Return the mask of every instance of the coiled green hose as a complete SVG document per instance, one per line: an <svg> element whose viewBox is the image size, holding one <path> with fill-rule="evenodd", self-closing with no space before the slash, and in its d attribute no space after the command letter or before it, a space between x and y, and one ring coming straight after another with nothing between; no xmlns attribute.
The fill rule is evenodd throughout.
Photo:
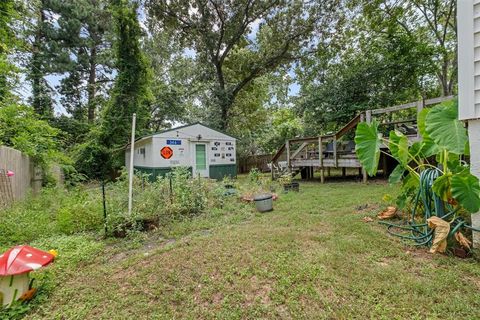
<svg viewBox="0 0 480 320"><path fill-rule="evenodd" d="M380 221L381 224L387 225L387 230L389 234L405 239L414 241L416 246L423 246L421 245L431 246L434 235L434 230L428 227L427 219L433 216L437 216L445 220L453 216L453 218L450 222L451 226L450 237L463 227L475 231L480 232L480 230L469 225L460 217L455 217L459 208L454 208L449 203L445 202L433 192L432 187L435 180L441 175L441 171L435 168L429 168L420 173L420 186L415 198L415 203L409 220L406 225L401 225L383 221ZM415 219L417 210L422 205L424 213L421 222L417 223ZM409 234L394 232L393 229L399 229L411 232Z"/></svg>

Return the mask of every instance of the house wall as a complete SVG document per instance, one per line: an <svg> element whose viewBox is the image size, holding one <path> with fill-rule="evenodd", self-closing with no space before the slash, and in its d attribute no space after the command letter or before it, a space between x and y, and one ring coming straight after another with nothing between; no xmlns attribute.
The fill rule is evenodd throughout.
<svg viewBox="0 0 480 320"><path fill-rule="evenodd" d="M468 128L471 158L470 159L471 165L470 170L472 174L480 178L480 75L480 0L459 0L457 3L458 57L458 86L459 120L468 120ZM480 228L480 212L471 215L472 226L475 228ZM473 231L473 245L476 249L480 247L480 233Z"/></svg>

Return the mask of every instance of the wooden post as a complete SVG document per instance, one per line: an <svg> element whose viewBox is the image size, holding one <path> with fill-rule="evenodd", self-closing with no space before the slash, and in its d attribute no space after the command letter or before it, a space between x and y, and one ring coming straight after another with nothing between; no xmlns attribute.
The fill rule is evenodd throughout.
<svg viewBox="0 0 480 320"><path fill-rule="evenodd" d="M272 181L275 179L274 174L274 164L272 160L271 165L271 177Z"/></svg>
<svg viewBox="0 0 480 320"><path fill-rule="evenodd" d="M319 153L319 163L320 167L324 168L323 167L323 148L322 143L322 139L321 135L318 139Z"/></svg>
<svg viewBox="0 0 480 320"><path fill-rule="evenodd" d="M424 108L425 107L424 103L425 103L423 99L418 101L417 102L417 118L420 113ZM417 124L417 137L420 141L421 137L421 135L419 130L418 129L418 122Z"/></svg>
<svg viewBox="0 0 480 320"><path fill-rule="evenodd" d="M136 119L136 115L137 114L133 113L132 118L132 126L130 146L130 153L129 174L129 178L128 199L128 214L131 215L132 209L132 203L133 185L134 163L133 165L134 157L134 153L135 135Z"/></svg>
<svg viewBox="0 0 480 320"><path fill-rule="evenodd" d="M372 112L371 110L367 110L366 113L366 121L369 125L371 123L372 117Z"/></svg>
<svg viewBox="0 0 480 320"><path fill-rule="evenodd" d="M363 183L366 183L368 178L366 171L362 166L361 170L362 174L362 179ZM372 115L371 110L367 110L365 119L367 123L370 123L371 121L371 117Z"/></svg>
<svg viewBox="0 0 480 320"><path fill-rule="evenodd" d="M290 152L290 145L289 140L286 140L286 147L287 163L287 169L289 173L291 173L291 169Z"/></svg>
<svg viewBox="0 0 480 320"><path fill-rule="evenodd" d="M387 168L388 164L387 162L387 158L385 154L383 154L382 156L381 154L382 162L383 174L385 178L388 177L388 172Z"/></svg>
<svg viewBox="0 0 480 320"><path fill-rule="evenodd" d="M368 177L368 176L365 169L362 168L363 183L367 183Z"/></svg>
<svg viewBox="0 0 480 320"><path fill-rule="evenodd" d="M323 137L319 136L318 141L319 153L319 157L320 173L321 183L324 183L324 175L323 158L323 145L322 138Z"/></svg>
<svg viewBox="0 0 480 320"><path fill-rule="evenodd" d="M333 142L334 161L334 165L336 169L338 166L337 149L337 142L336 137L334 137Z"/></svg>
<svg viewBox="0 0 480 320"><path fill-rule="evenodd" d="M346 175L346 168L344 167L342 167L342 177L345 177Z"/></svg>

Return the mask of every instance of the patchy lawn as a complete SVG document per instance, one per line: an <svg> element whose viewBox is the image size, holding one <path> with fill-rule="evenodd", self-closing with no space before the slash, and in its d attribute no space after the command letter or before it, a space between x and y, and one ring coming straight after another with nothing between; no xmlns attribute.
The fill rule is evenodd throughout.
<svg viewBox="0 0 480 320"><path fill-rule="evenodd" d="M26 317L32 319L161 319L184 318L194 319L319 318L410 318L480 318L480 264L473 259L462 260L442 255L432 256L423 249L408 247L397 239L387 236L384 228L376 223L366 223L361 220L366 215L373 217L380 209L382 195L394 190L383 182L372 182L367 185L349 182L331 182L323 185L316 183L301 183L301 193L281 194L273 212L262 214L253 213L253 209L223 216L209 215L176 224L173 229L154 232L128 240L110 241L97 248L93 256L86 247L84 252L90 259L80 259L74 270L54 270L62 267L62 259L73 259L65 255L82 255L82 247L72 252L62 252L58 262L50 268L61 283L52 292L49 298L35 303L35 308ZM365 204L369 205L359 212L357 206Z"/></svg>

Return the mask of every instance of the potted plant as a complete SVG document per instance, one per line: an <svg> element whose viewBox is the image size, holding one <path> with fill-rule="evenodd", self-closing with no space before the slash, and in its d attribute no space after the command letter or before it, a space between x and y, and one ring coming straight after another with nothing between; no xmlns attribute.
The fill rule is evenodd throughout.
<svg viewBox="0 0 480 320"><path fill-rule="evenodd" d="M223 180L223 185L225 189L224 195L235 195L237 192L234 180L229 176L225 176Z"/></svg>
<svg viewBox="0 0 480 320"><path fill-rule="evenodd" d="M279 182L283 187L285 192L287 192L291 190L294 191L298 192L299 190L299 184L298 182L294 182L292 181L292 177L290 173L287 173L281 176L280 176L278 180Z"/></svg>

